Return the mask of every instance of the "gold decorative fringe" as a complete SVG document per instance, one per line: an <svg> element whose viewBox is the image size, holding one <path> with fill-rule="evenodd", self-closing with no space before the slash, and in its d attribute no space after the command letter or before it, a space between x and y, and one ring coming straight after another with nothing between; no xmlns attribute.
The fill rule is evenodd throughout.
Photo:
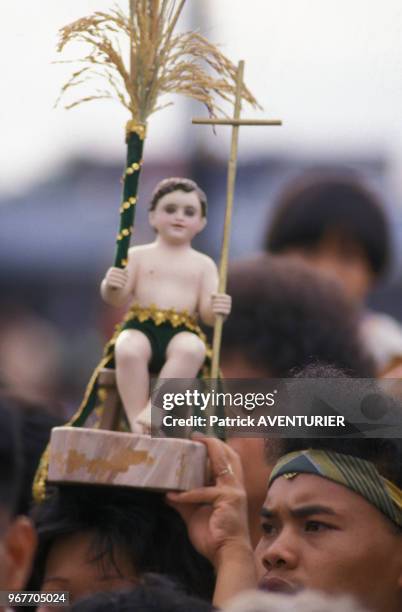
<svg viewBox="0 0 402 612"><path fill-rule="evenodd" d="M33 498L36 503L41 503L45 500L46 492L46 483L48 471L49 456L50 447L48 443L45 450L42 455L37 469L35 475L32 488Z"/></svg>
<svg viewBox="0 0 402 612"><path fill-rule="evenodd" d="M126 124L126 138L128 137L130 133L136 133L140 139L140 140L144 140L146 136L146 125L141 123L139 123L133 120L129 120Z"/></svg>
<svg viewBox="0 0 402 612"><path fill-rule="evenodd" d="M134 319L136 319L143 322L147 320L151 320L158 326L163 323L168 322L175 328L181 325L185 325L189 329L197 333L201 333L205 337L197 323L196 317L190 315L187 310L178 311L173 308L167 309L160 309L154 304L152 304L148 307L143 307L135 303L130 308L124 319L124 322Z"/></svg>
<svg viewBox="0 0 402 612"><path fill-rule="evenodd" d="M50 446L48 444L40 460L39 465L35 474L32 491L33 493L33 498L36 503L40 503L44 501L46 494L46 482L48 473L49 459L49 454ZM93 387L101 369L103 369L110 359L110 356L104 356L95 369L88 384L82 401L78 409L71 418L64 426L71 426L75 421L80 416L86 405Z"/></svg>

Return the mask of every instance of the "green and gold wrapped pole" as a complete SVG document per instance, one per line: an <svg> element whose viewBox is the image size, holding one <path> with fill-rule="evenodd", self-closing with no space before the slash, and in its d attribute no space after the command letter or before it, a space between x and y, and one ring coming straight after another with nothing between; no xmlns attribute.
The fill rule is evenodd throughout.
<svg viewBox="0 0 402 612"><path fill-rule="evenodd" d="M126 127L127 159L123 179L123 189L122 202L120 208L120 225L118 234L116 240L116 248L114 264L116 267L123 268L127 265L127 256L134 224L139 179L142 163L142 157L145 134L146 130L144 124L137 124L133 121L129 121Z"/></svg>
<svg viewBox="0 0 402 612"><path fill-rule="evenodd" d="M121 268L125 268L128 262L128 251L132 234L134 229L135 212L137 199L139 179L141 170L144 141L146 133L146 127L145 123L140 123L133 119L126 123L126 136L127 152L126 165L123 177L123 187L122 202L120 208L120 220L119 231L116 238L116 247L114 263L115 267ZM135 84L136 74L135 41L134 28L129 31L130 41L130 71L129 82ZM129 21L132 25L135 20L136 0L129 0Z"/></svg>

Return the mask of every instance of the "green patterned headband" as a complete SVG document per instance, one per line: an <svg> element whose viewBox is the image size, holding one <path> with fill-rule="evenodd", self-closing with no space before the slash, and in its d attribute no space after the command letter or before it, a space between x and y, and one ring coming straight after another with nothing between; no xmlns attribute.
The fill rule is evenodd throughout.
<svg viewBox="0 0 402 612"><path fill-rule="evenodd" d="M311 449L287 454L280 459L273 469L269 481L269 487L277 477L283 476L290 478L300 473L314 474L328 479L345 486L362 496L401 528L402 524L402 491L396 485L380 475L376 468L371 462L352 456L324 450Z"/></svg>

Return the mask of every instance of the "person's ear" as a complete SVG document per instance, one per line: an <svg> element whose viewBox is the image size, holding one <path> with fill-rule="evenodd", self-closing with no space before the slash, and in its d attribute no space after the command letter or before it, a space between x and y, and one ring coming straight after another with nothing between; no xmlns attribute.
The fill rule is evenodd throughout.
<svg viewBox="0 0 402 612"><path fill-rule="evenodd" d="M200 223L200 227L199 232L203 231L207 223L207 219L204 215L201 219Z"/></svg>
<svg viewBox="0 0 402 612"><path fill-rule="evenodd" d="M32 563L37 543L37 537L32 522L28 517L22 516L17 516L11 523L6 532L4 541L6 570L6 588L9 590L23 590L32 568Z"/></svg>

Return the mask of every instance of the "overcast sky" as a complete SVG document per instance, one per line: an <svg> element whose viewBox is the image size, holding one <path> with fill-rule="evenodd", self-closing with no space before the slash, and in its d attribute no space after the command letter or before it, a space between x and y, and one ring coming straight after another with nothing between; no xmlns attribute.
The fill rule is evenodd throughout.
<svg viewBox="0 0 402 612"><path fill-rule="evenodd" d="M219 42L233 61L246 60L246 81L265 109L263 113L244 109L244 115L261 118L265 116L284 119L283 128L247 128L242 131L240 156L266 152L328 155L361 152L386 154L391 162L391 179L395 187L402 192L402 86L402 3L398 0L233 0L187 0L187 17L200 25L201 30L212 42ZM81 16L113 6L112 0L1 0L0 41L1 96L0 109L0 193L27 189L32 181L45 178L55 172L69 156L93 154L103 158L121 158L126 113L116 102L94 102L67 112L62 108L52 109L61 85L71 70L69 66L53 64L58 28ZM193 139L202 138L204 145L226 154L227 136L221 128L216 137L206 128L192 127L189 121L191 113L204 114L203 107L191 108L175 99L175 106L151 117L147 150L148 157L181 154ZM128 0L119 0L120 6L125 6Z"/></svg>

